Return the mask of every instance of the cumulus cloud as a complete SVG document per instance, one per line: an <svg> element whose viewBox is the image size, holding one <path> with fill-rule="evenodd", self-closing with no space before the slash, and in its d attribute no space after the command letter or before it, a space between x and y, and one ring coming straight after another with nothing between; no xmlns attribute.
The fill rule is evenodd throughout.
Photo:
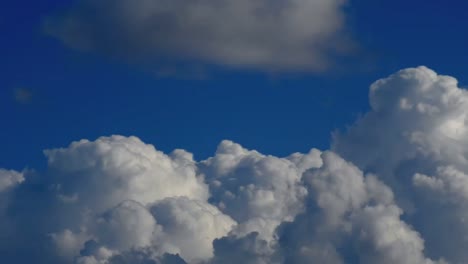
<svg viewBox="0 0 468 264"><path fill-rule="evenodd" d="M50 183L55 190L59 199L64 203L76 205L82 204L93 207L92 210L101 211L116 205L125 200L134 200L146 205L155 201L174 196L184 196L195 199L205 200L209 197L208 187L201 178L196 176L196 166L192 154L182 150L176 150L169 155L156 150L152 145L147 145L135 137L128 138L120 136L101 138L93 142L86 140L72 143L68 148L48 150L44 151L48 159Z"/></svg>
<svg viewBox="0 0 468 264"><path fill-rule="evenodd" d="M170 1L160 0L107 0L101 1L81 0L74 7L60 15L48 19L45 28L49 34L56 37L69 46L81 50L99 52L110 56L132 60L157 61L164 63L196 60L210 64L265 70L304 70L318 71L326 69L331 63L331 57L348 51L351 44L344 28L345 16L343 10L346 0L288 0L284 1L270 0L251 1L247 0L212 0L194 1L174 0Z"/></svg>
<svg viewBox="0 0 468 264"><path fill-rule="evenodd" d="M370 90L371 110L348 129L334 134L332 150L322 151L313 149L306 153L294 153L286 157L271 156L247 149L231 141L222 141L213 156L205 160L195 161L191 153L181 149L166 154L134 137L113 136L74 142L67 147L44 151L49 165L45 171L36 173L0 170L0 257L11 263L64 263L101 264L145 263L168 264L173 263L204 264L239 263L262 264L304 263L349 264L397 263L420 264L467 263L468 257L466 250L468 238L468 162L466 156L467 138L468 92L458 87L455 78L439 75L425 66L400 71L373 84Z"/></svg>
<svg viewBox="0 0 468 264"><path fill-rule="evenodd" d="M42 192L31 195L32 190L27 181L20 184L13 203L7 208L13 212L23 212L1 217L12 220L18 228L35 216L39 224L29 229L19 230L13 241L2 249L10 256L31 251L26 241L33 238L46 246L41 253L31 254L37 263L207 263L305 263L318 258L327 263L344 263L343 244L350 251L355 242L367 248L354 253L368 263L379 262L422 263L429 260L423 254L424 242L414 230L400 219L401 209L394 203L392 191L373 176L365 176L358 168L331 152L324 152L314 149L306 154L296 153L284 158L264 155L229 141L222 141L213 157L200 162L194 162L189 152L178 150L168 156L134 137L113 136L100 138L95 141L80 140L64 148L45 151L49 166L44 178L33 185L42 185ZM30 197L43 198L37 203L24 201ZM401 234L386 238L387 232Z"/></svg>
<svg viewBox="0 0 468 264"><path fill-rule="evenodd" d="M259 264L276 263L272 256L272 250L267 241L263 240L258 237L258 233L254 232L242 237L237 237L231 236L218 239L213 242L215 250L215 257L210 262L210 264L234 264L238 263L255 264Z"/></svg>
<svg viewBox="0 0 468 264"><path fill-rule="evenodd" d="M455 78L438 74L427 67L419 67L402 70L386 78L379 80L372 85L370 91L371 110L345 132L335 134L333 149L345 158L351 161L364 170L377 173L393 190L400 205L408 213L407 218L425 238L428 252L434 257L443 257L455 263L465 263L468 259L468 255L466 251L468 232L466 220L466 187L468 164L466 153L468 146L468 92L459 87Z"/></svg>
<svg viewBox="0 0 468 264"><path fill-rule="evenodd" d="M188 262L193 263L209 259L213 256L213 248L212 243L215 239L226 236L236 224L229 216L225 215L215 207L202 201L190 200L187 198L168 198L156 204L150 209L155 218L162 227L163 232L159 240L162 250L174 254L179 254L182 258Z"/></svg>
<svg viewBox="0 0 468 264"><path fill-rule="evenodd" d="M223 141L219 146L215 156L199 163L200 171L209 183L212 196L209 200L224 212L229 215L239 223L236 229L237 234L247 234L251 232L259 232L261 237L268 240L272 237L275 229L282 221L291 221L303 208L303 201L308 192L301 183L303 169L298 167L294 162L288 159L262 155L255 151L250 151L237 144L230 141ZM319 160L319 150L312 150L307 156L311 159ZM307 166L316 165L303 163Z"/></svg>
<svg viewBox="0 0 468 264"><path fill-rule="evenodd" d="M323 163L322 167L311 169L304 174L304 181L310 192L308 204L308 210L296 218L293 222L284 224L280 229L279 236L280 245L284 252L285 263L309 263L312 259L324 263L433 263L423 255L424 243L417 232L400 219L402 210L394 203L392 191L372 175L365 175L356 167L330 151L322 154Z"/></svg>
<svg viewBox="0 0 468 264"><path fill-rule="evenodd" d="M24 177L23 173L12 170L10 170L0 169L0 193L5 191L19 184L25 180Z"/></svg>
<svg viewBox="0 0 468 264"><path fill-rule="evenodd" d="M146 250L153 259L159 261L166 253L181 256L186 259L201 261L212 257L212 240L227 235L236 222L208 203L209 189L202 176L197 175L197 164L193 159L192 154L182 150L175 150L169 156L133 137L113 136L100 138L94 141L83 140L73 143L66 148L47 150L48 168L43 174L32 177L30 181L24 180L22 174L15 172L2 170L2 188L12 188L17 184L5 211L9 214L2 215L2 222L9 223L12 231L10 245L2 247L6 255L28 257L40 263L106 263L121 256L128 256L127 252ZM42 245L34 252L29 252L34 245L27 245L30 239ZM30 219L35 219L35 226L29 225Z"/></svg>

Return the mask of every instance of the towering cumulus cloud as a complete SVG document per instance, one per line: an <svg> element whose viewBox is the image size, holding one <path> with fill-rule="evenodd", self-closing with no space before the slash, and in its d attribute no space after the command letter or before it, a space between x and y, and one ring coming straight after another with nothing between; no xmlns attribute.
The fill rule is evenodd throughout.
<svg viewBox="0 0 468 264"><path fill-rule="evenodd" d="M424 66L412 69L405 69L385 79L380 80L371 85L370 96L371 110L345 133L335 135L334 150L366 171L376 172L394 191L400 204L407 214L407 218L425 239L428 254L437 257L443 256L455 263L466 263L468 259L468 226L467 220L468 168L468 91L457 87L457 80L452 77L440 75Z"/></svg>
<svg viewBox="0 0 468 264"><path fill-rule="evenodd" d="M81 0L66 13L48 20L46 24L46 31L61 40L67 45L78 49L103 53L111 56L133 60L145 59L150 61L173 62L192 60L213 64L267 70L323 70L330 65L330 57L349 49L350 44L345 37L343 8L345 0L223 0L205 0L197 1L175 0Z"/></svg>
<svg viewBox="0 0 468 264"><path fill-rule="evenodd" d="M265 155L230 141L221 142L213 157L195 162L191 153L180 149L166 155L135 137L112 136L74 142L65 148L45 150L49 168L45 172L0 170L0 257L3 263L135 264L142 263L175 264L216 264L245 263L254 264L313 263L336 264L419 264L468 263L468 157L468 92L458 87L455 78L439 75L425 67L403 70L374 83L370 90L371 110L345 131L334 134L332 151L311 150L307 153L295 153L285 158Z"/></svg>

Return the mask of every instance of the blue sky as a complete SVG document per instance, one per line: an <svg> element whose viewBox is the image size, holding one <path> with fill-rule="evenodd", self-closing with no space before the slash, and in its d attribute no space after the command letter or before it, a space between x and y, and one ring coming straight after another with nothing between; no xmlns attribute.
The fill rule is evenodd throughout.
<svg viewBox="0 0 468 264"><path fill-rule="evenodd" d="M443 264L468 263L468 71L467 1L289 0L20 0L4 2L0 10L0 118L4 120L0 135L0 263L124 264L149 263L226 264L234 263L269 264L321 263L326 264Z"/></svg>
<svg viewBox="0 0 468 264"><path fill-rule="evenodd" d="M465 84L468 38L466 9L468 5L462 1L450 1L442 5L440 1L369 1L351 1L347 9L349 27L360 49L359 54L342 66L323 73L268 73L252 70L200 66L204 78L189 76L161 77L144 67L115 60L96 54L85 53L67 48L55 39L43 33L42 26L44 18L58 12L72 1L12 1L2 4L0 26L3 36L0 45L1 66L0 91L0 116L5 122L0 134L2 148L8 150L0 153L0 167L20 169L26 164L32 167L43 166L42 149L68 145L70 141L85 138L93 139L99 136L115 134L136 135L166 151L176 148L186 148L202 159L210 155L221 139L232 139L252 148L276 155L286 155L294 151L305 151L314 146L324 149L328 147L331 131L343 128L368 109L367 94L368 86L375 80L402 68L423 65L431 67L439 72L458 77L461 85ZM26 89L32 93L31 101L22 104L14 100L15 89Z"/></svg>

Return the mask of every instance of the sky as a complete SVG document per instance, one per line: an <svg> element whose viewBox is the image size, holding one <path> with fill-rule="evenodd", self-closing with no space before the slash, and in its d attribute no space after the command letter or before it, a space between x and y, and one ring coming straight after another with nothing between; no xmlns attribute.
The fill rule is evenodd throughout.
<svg viewBox="0 0 468 264"><path fill-rule="evenodd" d="M152 68L128 63L98 54L92 54L70 49L42 31L44 19L65 9L74 1L57 1L47 0L42 2L24 1L11 1L4 4L0 24L3 36L0 49L2 60L1 97L2 117L8 123L1 131L2 147L9 150L0 154L0 166L21 169L25 165L40 166L42 161L42 149L66 145L70 141L113 134L136 135L166 151L176 148L190 149L200 158L208 157L220 140L227 139L242 142L247 146L273 154L286 155L294 151L305 151L311 147L325 148L329 146L330 131L343 128L368 109L367 90L372 82L402 68L426 65L442 73L453 75L463 84L466 71L462 66L467 62L466 49L468 38L465 28L468 19L464 14L467 5L461 1L451 1L445 4L435 1L353 1L347 7L349 29L359 47L354 58L346 58L347 65L322 73L272 73L254 70L204 65L198 62L185 68L195 68L194 72L182 72L167 77ZM14 100L17 89L25 89L32 94L28 102Z"/></svg>
<svg viewBox="0 0 468 264"><path fill-rule="evenodd" d="M40 222L38 228L5 235L17 238L11 245L0 243L0 253L10 260L21 251L35 257L40 247L24 241L47 233L60 253L45 253L39 258L46 263L136 263L148 258L158 263L224 263L284 263L397 263L467 263L468 255L462 252L466 238L450 238L468 232L468 225L456 222L465 217L461 212L467 207L468 165L465 158L468 142L461 135L468 132L466 102L468 48L468 3L460 1L293 0L223 1L102 0L30 1L22 0L5 2L0 9L0 118L5 121L0 133L0 195L9 195L0 206L0 230L18 230L30 216L44 222L47 215L58 216L55 225ZM73 221L64 215L81 215L87 210L102 217L95 226L89 218ZM378 223L384 219L401 234L393 241ZM130 214L135 216L140 230L127 222ZM431 207L433 194L441 197L438 205ZM453 229L437 232L432 229L452 225ZM368 228L369 237L364 238L357 233ZM440 214L439 218L427 222L431 214ZM206 235L209 243L196 240ZM409 251L396 245L407 243ZM225 248L236 248L235 256ZM26 256L15 263L27 263ZM272 210L271 200L280 208ZM300 235L309 230L309 239ZM313 224L324 228L308 229Z"/></svg>

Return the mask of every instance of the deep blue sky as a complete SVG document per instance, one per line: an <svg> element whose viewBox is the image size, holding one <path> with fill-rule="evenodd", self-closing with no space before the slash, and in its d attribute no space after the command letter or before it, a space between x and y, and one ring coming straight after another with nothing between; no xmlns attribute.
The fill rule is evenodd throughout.
<svg viewBox="0 0 468 264"><path fill-rule="evenodd" d="M31 1L18 0L5 2L0 9L0 28L2 37L0 43L0 118L4 121L0 131L0 167L20 170L26 166L37 168L45 165L42 149L66 146L72 141L83 138L94 139L100 136L113 134L134 135L166 152L176 148L183 148L195 153L197 160L212 155L221 139L230 139L268 154L285 155L297 151L306 151L312 147L327 148L330 142L330 132L343 128L368 109L367 94L369 84L402 68L423 65L429 66L439 73L457 77L463 87L468 81L468 29L468 3L464 1L439 1L405 0L383 1L370 0L352 1L348 10L350 27L362 51L348 66L322 74L274 74L218 68L205 69L204 79L198 80L184 76L161 78L146 69L107 59L98 55L86 54L71 50L41 32L41 22L45 16L52 14L72 1L54 0ZM32 91L31 101L26 104L15 102L14 91L22 88Z"/></svg>

